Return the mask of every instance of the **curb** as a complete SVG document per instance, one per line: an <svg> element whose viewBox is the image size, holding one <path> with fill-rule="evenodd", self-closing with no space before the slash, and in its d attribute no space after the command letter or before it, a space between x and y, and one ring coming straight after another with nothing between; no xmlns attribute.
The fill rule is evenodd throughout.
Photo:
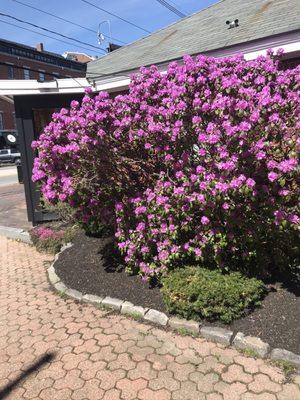
<svg viewBox="0 0 300 400"><path fill-rule="evenodd" d="M180 333L187 333L193 336L200 336L214 342L220 343L226 346L232 346L239 350L252 352L255 357L271 359L272 361L287 362L299 368L300 366L300 356L284 349L272 348L269 344L264 342L258 337L247 336L241 332L235 333L227 329L211 326L206 326L202 325L196 321L182 319L177 317L169 317L165 314L157 310L145 308L120 299L108 297L102 297L90 294L84 294L77 290L67 287L61 280L56 273L55 268L55 263L58 259L61 253L73 245L70 243L61 248L61 251L55 255L54 261L48 269L48 277L51 284L55 290L78 301L95 305L111 310L118 313L140 319L146 322L150 322L161 327L167 327Z"/></svg>
<svg viewBox="0 0 300 400"><path fill-rule="evenodd" d="M10 239L17 240L21 241L28 244L32 244L29 233L25 230L19 228L15 228L3 226L0 225L0 236L4 236Z"/></svg>

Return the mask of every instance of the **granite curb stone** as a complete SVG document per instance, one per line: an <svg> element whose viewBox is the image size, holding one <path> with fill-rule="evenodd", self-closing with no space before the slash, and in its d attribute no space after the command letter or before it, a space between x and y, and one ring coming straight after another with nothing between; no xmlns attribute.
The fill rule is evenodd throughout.
<svg viewBox="0 0 300 400"><path fill-rule="evenodd" d="M230 342L233 335L233 332L226 329L217 327L209 326L203 326L200 330L200 335L204 337L212 341L213 341L224 344L225 345L230 345Z"/></svg>
<svg viewBox="0 0 300 400"><path fill-rule="evenodd" d="M298 355L286 350L278 348L276 348L271 351L270 356L271 359L277 361L283 361L291 363L297 366L298 367L300 367L300 355Z"/></svg>
<svg viewBox="0 0 300 400"><path fill-rule="evenodd" d="M64 293L68 290L68 287L62 282L60 281L55 284L54 285L55 289L59 292Z"/></svg>
<svg viewBox="0 0 300 400"><path fill-rule="evenodd" d="M99 305L101 305L104 298L105 297L102 297L90 294L86 294L82 296L82 301L85 302L94 304Z"/></svg>
<svg viewBox="0 0 300 400"><path fill-rule="evenodd" d="M55 284L59 282L60 280L60 279L57 274L56 275L55 269L53 265L51 265L48 269L48 271L47 269L49 279L52 284Z"/></svg>
<svg viewBox="0 0 300 400"><path fill-rule="evenodd" d="M140 306L136 306L130 302L126 301L122 304L121 311L121 313L127 315L135 316L141 318L143 318L148 310Z"/></svg>
<svg viewBox="0 0 300 400"><path fill-rule="evenodd" d="M144 318L145 320L164 326L168 325L167 324L169 319L166 314L163 313L159 311L153 309L149 309L145 315Z"/></svg>
<svg viewBox="0 0 300 400"><path fill-rule="evenodd" d="M18 228L8 227L4 226L0 226L0 235L3 236L7 237L7 238L15 240L19 240L23 242L28 244L32 244L32 242L29 234L30 233L25 230Z"/></svg>
<svg viewBox="0 0 300 400"><path fill-rule="evenodd" d="M245 336L242 332L238 332L235 337L233 341L233 345L238 349L243 350L251 350L258 354L260 357L265 358L269 352L270 350L270 344L263 342L259 337Z"/></svg>
<svg viewBox="0 0 300 400"><path fill-rule="evenodd" d="M107 296L102 301L101 305L105 307L113 309L119 311L121 310L121 307L124 302L125 301L119 300L121 299L114 298Z"/></svg>
<svg viewBox="0 0 300 400"><path fill-rule="evenodd" d="M193 334L199 335L200 331L200 326L198 322L175 317L171 317L168 322L168 324L172 329L177 330L183 329Z"/></svg>
<svg viewBox="0 0 300 400"><path fill-rule="evenodd" d="M79 301L82 301L83 296L81 292L77 290L68 288L65 292L66 295L75 299Z"/></svg>

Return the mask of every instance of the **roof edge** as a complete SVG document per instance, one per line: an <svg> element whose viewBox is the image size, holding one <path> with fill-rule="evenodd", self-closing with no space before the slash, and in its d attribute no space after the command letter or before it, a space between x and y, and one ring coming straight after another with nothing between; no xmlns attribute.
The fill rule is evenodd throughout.
<svg viewBox="0 0 300 400"><path fill-rule="evenodd" d="M198 53L189 54L193 57L202 54L214 57L226 57L241 53L246 54L268 49L271 48L275 48L289 44L299 42L299 51L300 49L300 29L277 34L263 38L224 47ZM86 71L86 77L95 81L99 81L104 78L128 75L128 76L133 73L138 72L141 67L150 67L151 65L155 65L160 68L168 65L169 63L182 60L184 55L155 64L151 63L146 65L142 65L134 69L121 70L115 73L107 74L95 73Z"/></svg>

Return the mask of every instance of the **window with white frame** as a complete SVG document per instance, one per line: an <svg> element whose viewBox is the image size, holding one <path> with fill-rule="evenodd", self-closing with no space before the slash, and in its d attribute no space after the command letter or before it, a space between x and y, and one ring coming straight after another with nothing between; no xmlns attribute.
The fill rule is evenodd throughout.
<svg viewBox="0 0 300 400"><path fill-rule="evenodd" d="M3 130L4 128L4 122L3 113L4 112L0 111L0 130Z"/></svg>
<svg viewBox="0 0 300 400"><path fill-rule="evenodd" d="M45 73L43 71L39 71L39 81L44 82L45 80Z"/></svg>
<svg viewBox="0 0 300 400"><path fill-rule="evenodd" d="M14 79L14 69L13 65L8 65L8 79Z"/></svg>
<svg viewBox="0 0 300 400"><path fill-rule="evenodd" d="M30 79L30 70L26 68L23 70L24 74L24 79L26 79L26 80Z"/></svg>
<svg viewBox="0 0 300 400"><path fill-rule="evenodd" d="M16 118L15 112L12 112L13 121L14 127L14 129L17 129Z"/></svg>

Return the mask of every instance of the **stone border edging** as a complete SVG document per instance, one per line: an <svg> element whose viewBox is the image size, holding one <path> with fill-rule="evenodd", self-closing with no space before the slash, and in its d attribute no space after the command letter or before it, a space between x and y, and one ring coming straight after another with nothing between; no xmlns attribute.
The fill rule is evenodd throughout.
<svg viewBox="0 0 300 400"><path fill-rule="evenodd" d="M190 333L191 335L200 336L212 341L228 346L232 345L239 350L251 351L256 355L262 358L268 358L274 361L279 361L288 362L300 368L300 356L292 352L283 349L275 348L272 349L270 345L257 337L247 336L240 332L235 333L231 331L223 328L211 326L201 326L199 322L173 317L169 317L165 314L157 310L145 308L138 306L126 301L110 297L102 297L90 294L83 295L80 291L67 287L60 279L55 271L54 264L58 259L60 254L68 248L72 247L71 242L61 248L60 252L56 254L53 262L47 271L50 282L58 292L62 293L76 300L100 306L117 312L126 315L139 318L147 322L164 327L168 327L175 331Z"/></svg>
<svg viewBox="0 0 300 400"><path fill-rule="evenodd" d="M10 239L17 240L19 240L23 242L28 244L32 244L29 233L25 230L18 228L9 227L3 226L0 225L0 236L4 236Z"/></svg>

